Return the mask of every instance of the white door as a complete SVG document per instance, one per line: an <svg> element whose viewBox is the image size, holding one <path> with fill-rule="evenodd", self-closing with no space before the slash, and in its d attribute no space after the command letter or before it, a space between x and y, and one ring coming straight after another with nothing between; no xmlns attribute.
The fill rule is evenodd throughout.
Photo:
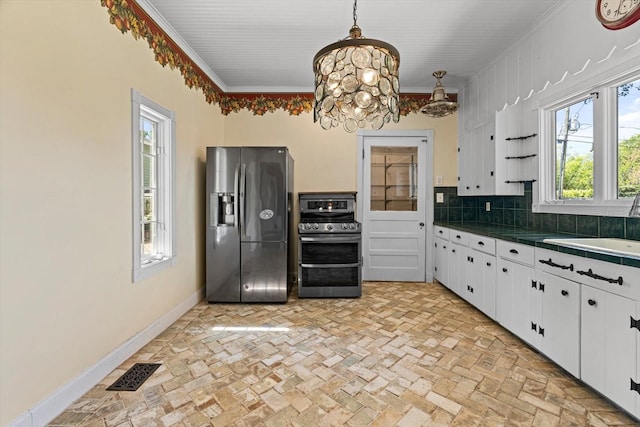
<svg viewBox="0 0 640 427"><path fill-rule="evenodd" d="M433 251L432 221L433 216L432 189L432 131L394 131L379 132L360 131L358 138L362 156L358 156L358 210L362 224L363 280L398 281L410 281L417 282L432 281Z"/></svg>

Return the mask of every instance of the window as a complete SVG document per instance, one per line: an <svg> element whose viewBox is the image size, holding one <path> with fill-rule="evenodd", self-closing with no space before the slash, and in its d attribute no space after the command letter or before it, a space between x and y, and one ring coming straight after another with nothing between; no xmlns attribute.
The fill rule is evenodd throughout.
<svg viewBox="0 0 640 427"><path fill-rule="evenodd" d="M174 113L156 104L132 89L132 148L133 190L133 278L134 282L141 280L175 263L175 218L174 209L175 203L174 174L175 130L175 117Z"/></svg>
<svg viewBox="0 0 640 427"><path fill-rule="evenodd" d="M543 134L541 152L541 177L538 212L544 212L622 216L626 216L633 197L640 192L640 75L636 73L594 88L543 109Z"/></svg>
<svg viewBox="0 0 640 427"><path fill-rule="evenodd" d="M371 147L371 192L370 211L417 211L417 166L417 147L385 147Z"/></svg>

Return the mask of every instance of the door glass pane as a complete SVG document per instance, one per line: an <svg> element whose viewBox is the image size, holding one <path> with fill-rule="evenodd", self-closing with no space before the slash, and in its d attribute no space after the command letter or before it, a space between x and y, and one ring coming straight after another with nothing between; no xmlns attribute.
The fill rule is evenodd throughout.
<svg viewBox="0 0 640 427"><path fill-rule="evenodd" d="M640 192L640 79L622 85L617 88L618 109L617 107L617 127L618 179L617 192L618 198L629 198L634 196Z"/></svg>
<svg viewBox="0 0 640 427"><path fill-rule="evenodd" d="M590 97L555 111L556 159L555 187L557 200L566 199L593 199L593 102Z"/></svg>
<svg viewBox="0 0 640 427"><path fill-rule="evenodd" d="M371 147L371 190L370 211L417 211L417 177L418 173L417 156L417 147Z"/></svg>

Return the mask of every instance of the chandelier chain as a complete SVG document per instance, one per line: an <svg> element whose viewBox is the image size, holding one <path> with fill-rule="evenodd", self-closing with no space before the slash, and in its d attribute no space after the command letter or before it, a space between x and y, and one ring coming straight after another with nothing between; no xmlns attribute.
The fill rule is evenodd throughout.
<svg viewBox="0 0 640 427"><path fill-rule="evenodd" d="M356 26L357 24L357 15L356 10L357 12L357 0L354 0L353 11L353 18L354 24L352 25Z"/></svg>

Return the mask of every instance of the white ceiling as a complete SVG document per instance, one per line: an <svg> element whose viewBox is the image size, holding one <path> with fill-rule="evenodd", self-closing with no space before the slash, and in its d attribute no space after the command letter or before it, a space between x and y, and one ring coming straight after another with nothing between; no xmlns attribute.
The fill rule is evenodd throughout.
<svg viewBox="0 0 640 427"><path fill-rule="evenodd" d="M158 23L225 92L313 92L313 81L312 58L324 46L347 37L353 21L353 1L347 0L137 0L140 4ZM400 80L401 92L429 93L436 82L431 73L437 70L447 70L443 83L448 91L455 92L471 76L480 70L512 43L532 29L539 20L551 13L563 0L361 0L357 5L357 21L364 37L382 40L395 46L400 52Z"/></svg>

